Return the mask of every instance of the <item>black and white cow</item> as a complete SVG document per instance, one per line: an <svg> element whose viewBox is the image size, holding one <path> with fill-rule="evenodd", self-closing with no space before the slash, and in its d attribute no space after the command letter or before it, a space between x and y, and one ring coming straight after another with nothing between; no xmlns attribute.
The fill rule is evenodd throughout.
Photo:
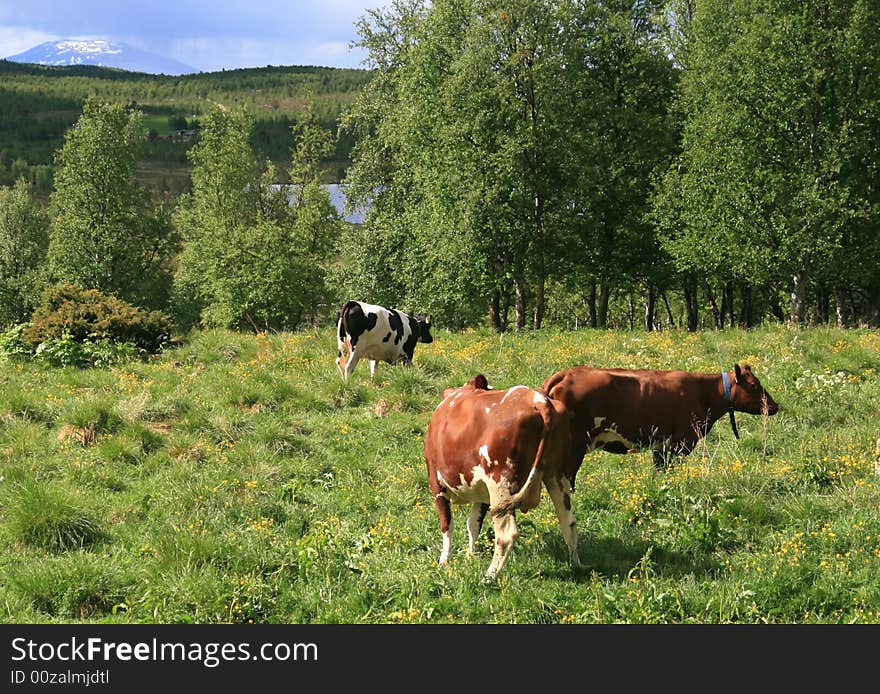
<svg viewBox="0 0 880 694"><path fill-rule="evenodd" d="M378 361L384 361L393 364L401 361L407 364L412 362L416 342L430 343L434 341L430 333L431 316L412 316L403 312L357 301L349 301L339 310L337 331L338 341L338 353L336 364L343 380L347 380L361 358L369 358L371 378L375 375Z"/></svg>

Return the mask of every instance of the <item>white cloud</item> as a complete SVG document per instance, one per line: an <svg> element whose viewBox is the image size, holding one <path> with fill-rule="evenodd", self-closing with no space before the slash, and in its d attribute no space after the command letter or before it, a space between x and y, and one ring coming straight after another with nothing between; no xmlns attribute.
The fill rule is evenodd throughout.
<svg viewBox="0 0 880 694"><path fill-rule="evenodd" d="M64 37L39 31L24 29L18 27L0 26L0 58L4 58L18 54L28 50L39 44L49 41L57 40Z"/></svg>
<svg viewBox="0 0 880 694"><path fill-rule="evenodd" d="M363 68L361 62L366 55L359 49L350 49L347 41L332 41L314 42L290 39L269 41L252 37L218 38L180 38L169 42L163 53L205 71L215 71L247 67L263 67L267 65L306 65Z"/></svg>
<svg viewBox="0 0 880 694"><path fill-rule="evenodd" d="M311 52L315 57L311 64L359 68L363 67L362 62L366 57L366 52L360 48L352 48L348 42L332 41L319 44L313 47Z"/></svg>

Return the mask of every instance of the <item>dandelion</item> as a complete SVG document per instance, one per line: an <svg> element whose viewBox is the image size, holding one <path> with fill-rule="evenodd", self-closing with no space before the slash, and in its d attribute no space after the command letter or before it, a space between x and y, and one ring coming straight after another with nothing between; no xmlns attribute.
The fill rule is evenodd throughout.
<svg viewBox="0 0 880 694"><path fill-rule="evenodd" d="M259 520L251 522L250 527L258 531L262 531L271 529L274 525L274 521L272 518L262 517Z"/></svg>

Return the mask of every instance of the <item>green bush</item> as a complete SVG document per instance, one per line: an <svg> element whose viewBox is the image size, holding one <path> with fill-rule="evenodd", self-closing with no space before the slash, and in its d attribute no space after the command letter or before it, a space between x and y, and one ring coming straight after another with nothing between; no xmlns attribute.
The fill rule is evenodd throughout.
<svg viewBox="0 0 880 694"><path fill-rule="evenodd" d="M70 283L49 286L42 295L40 304L33 314L30 326L22 334L23 339L35 346L54 340L71 340L77 343L101 344L105 341L112 343L130 343L151 353L160 351L170 340L172 325L170 318L161 311L147 312L117 298L94 289L83 289Z"/></svg>
<svg viewBox="0 0 880 694"><path fill-rule="evenodd" d="M59 338L48 339L38 344L34 352L34 359L39 363L54 367L77 366L93 366L102 367L111 366L136 357L140 350L136 345L130 342L112 342L106 338L94 341L88 340L78 343L68 331Z"/></svg>
<svg viewBox="0 0 880 694"><path fill-rule="evenodd" d="M25 360L32 356L34 351L32 346L27 343L23 338L24 331L28 328L28 324L24 323L13 326L0 334L0 363L4 362Z"/></svg>

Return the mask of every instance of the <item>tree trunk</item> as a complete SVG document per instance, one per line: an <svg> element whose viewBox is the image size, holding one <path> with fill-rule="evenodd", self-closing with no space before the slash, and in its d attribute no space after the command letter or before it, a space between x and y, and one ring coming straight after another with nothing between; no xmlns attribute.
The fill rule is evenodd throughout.
<svg viewBox="0 0 880 694"><path fill-rule="evenodd" d="M533 320L533 328L537 330L541 329L545 310L545 281L542 275L538 280L536 291L535 306Z"/></svg>
<svg viewBox="0 0 880 694"><path fill-rule="evenodd" d="M753 305L753 291L751 285L744 283L741 287L741 304L740 319L739 323L742 328L750 328L754 326Z"/></svg>
<svg viewBox="0 0 880 694"><path fill-rule="evenodd" d="M830 312L830 293L826 288L822 287L817 290L815 313L816 311L816 322L825 325L829 324Z"/></svg>
<svg viewBox="0 0 880 694"><path fill-rule="evenodd" d="M676 325L670 306L667 295L664 290L661 295L667 313L668 323L670 329L675 329Z"/></svg>
<svg viewBox="0 0 880 694"><path fill-rule="evenodd" d="M880 326L880 285L874 283L868 287L865 293L866 294L862 312L864 323L869 326L874 327Z"/></svg>
<svg viewBox="0 0 880 694"><path fill-rule="evenodd" d="M526 323L525 294L524 284L522 280L518 278L514 280L515 290L515 296L516 330L520 331L524 329Z"/></svg>
<svg viewBox="0 0 880 694"><path fill-rule="evenodd" d="M720 313L721 319L719 328L725 328L729 312L728 303L728 295L725 282L720 285L720 297L721 295Z"/></svg>
<svg viewBox="0 0 880 694"><path fill-rule="evenodd" d="M792 285L790 295L790 304L789 319L793 325L802 325L805 319L807 292L809 278L810 264L810 252L805 252L800 259L798 268L792 276Z"/></svg>
<svg viewBox="0 0 880 694"><path fill-rule="evenodd" d="M500 315L501 324L505 333L509 323L509 312L511 304L511 297L509 287L503 291Z"/></svg>
<svg viewBox="0 0 880 694"><path fill-rule="evenodd" d="M645 314L645 330L649 332L654 331L655 321L656 300L654 288L650 283L647 288L647 298Z"/></svg>
<svg viewBox="0 0 880 694"><path fill-rule="evenodd" d="M694 332L698 329L699 322L698 289L696 283L689 280L684 282L684 295L686 307L687 319L687 331Z"/></svg>
<svg viewBox="0 0 880 694"><path fill-rule="evenodd" d="M500 293L497 289L492 292L488 305L490 323L492 330L497 333L504 333L504 327L501 320L500 297Z"/></svg>
<svg viewBox="0 0 880 694"><path fill-rule="evenodd" d="M847 326L847 320L845 306L845 293L841 284L835 284L834 289L834 296L837 326L842 328Z"/></svg>
<svg viewBox="0 0 880 694"><path fill-rule="evenodd" d="M715 327L716 329L720 329L723 327L722 322L722 314L719 308L710 284L706 281L705 288L713 316Z"/></svg>
<svg viewBox="0 0 880 694"><path fill-rule="evenodd" d="M767 288L768 296L767 300L772 314L780 323L784 322L786 319L785 313L781 305L778 292L774 287Z"/></svg>
<svg viewBox="0 0 880 694"><path fill-rule="evenodd" d="M724 283L722 290L723 292L723 298L722 302L724 309L724 316L726 327L733 328L736 324L734 304L734 285L732 281L728 281Z"/></svg>
<svg viewBox="0 0 880 694"><path fill-rule="evenodd" d="M630 331L634 330L634 321L635 307L632 292L628 292L628 305L629 303L628 319L629 327Z"/></svg>
<svg viewBox="0 0 880 694"><path fill-rule="evenodd" d="M536 331L541 328L545 311L545 252L545 231L543 225L543 201L540 193L535 192L534 199L533 217L536 235L536 267L537 281L533 323L533 327Z"/></svg>
<svg viewBox="0 0 880 694"><path fill-rule="evenodd" d="M590 283L590 290L588 298L588 303L590 326L594 329L598 327L597 302L597 285L595 281Z"/></svg>
<svg viewBox="0 0 880 694"><path fill-rule="evenodd" d="M608 307L610 295L610 291L608 285L604 282L600 288L597 319L597 327L603 329L607 328Z"/></svg>

